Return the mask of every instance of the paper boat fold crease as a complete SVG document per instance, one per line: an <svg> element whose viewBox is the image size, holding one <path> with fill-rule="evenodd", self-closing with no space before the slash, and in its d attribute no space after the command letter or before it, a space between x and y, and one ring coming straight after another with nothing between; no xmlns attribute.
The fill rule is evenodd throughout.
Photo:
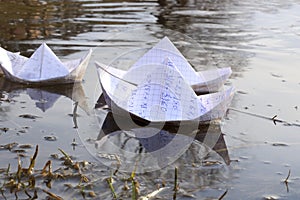
<svg viewBox="0 0 300 200"><path fill-rule="evenodd" d="M17 53L10 52L0 47L0 67L4 74L6 78L14 82L29 84L52 84L69 83L78 82L82 81L84 75L92 52L91 50L82 58L69 61L65 62L60 61L59 59L47 45L44 42L32 55L30 58L25 57Z"/></svg>

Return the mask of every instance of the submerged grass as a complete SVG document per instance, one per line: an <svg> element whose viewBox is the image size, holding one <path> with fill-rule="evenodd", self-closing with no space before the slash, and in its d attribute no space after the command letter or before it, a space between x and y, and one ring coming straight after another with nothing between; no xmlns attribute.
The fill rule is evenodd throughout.
<svg viewBox="0 0 300 200"><path fill-rule="evenodd" d="M16 199L22 198L26 196L30 199L38 199L42 197L44 192L49 199L60 200L64 198L48 190L52 188L52 183L57 180L64 181L71 180L78 180L79 184L73 188L81 188L85 189L90 181L82 172L82 168L83 168L87 165L87 161L78 162L74 162L71 158L66 152L61 149L58 150L63 154L63 167L54 171L52 169L52 161L50 160L47 161L42 170L36 170L34 169L38 154L39 150L38 144L33 155L30 159L30 163L28 168L24 168L21 163L20 157L18 157L17 168L17 172L11 172L11 166L9 163L7 169L3 170L0 170L0 181L3 181L0 187L0 194L3 199L11 199L11 194L15 194L14 195ZM12 146L17 146L13 144L1 146L7 149L12 149ZM90 196L93 196L94 192L93 191L89 191ZM36 184L41 182L43 184ZM80 193L79 189L77 193Z"/></svg>
<svg viewBox="0 0 300 200"><path fill-rule="evenodd" d="M69 199L119 199L146 200L160 198L165 199L166 195L170 199L177 199L182 196L196 198L189 192L185 192L183 188L179 188L179 183L178 178L179 168L176 167L172 172L174 179L167 180L163 180L159 186L152 176L150 180L144 180L144 176L137 176L136 171L138 166L138 162L131 173L122 172L118 170L121 164L121 160L118 160L117 170L110 170L106 167L101 169L102 171L95 170L94 164L86 161L77 161L63 149L58 148L59 154L51 155L51 159L47 160L41 169L35 169L35 166L38 161L39 146L37 144L34 152L30 159L28 167L24 167L19 156L16 164L17 170L13 171L11 166L15 164L8 164L7 168L0 169L0 199L50 199L54 200ZM21 145L14 143L4 145L0 145L0 148L11 152L15 148L20 148ZM56 161L60 161L61 168L53 169L53 165ZM25 145L24 147L32 147L32 145ZM101 175L93 173L98 171ZM108 171L111 173L107 176Z"/></svg>
<svg viewBox="0 0 300 200"><path fill-rule="evenodd" d="M175 167L175 171L174 182L174 189L173 187L174 192L173 196L173 200L176 200L177 196L177 192L179 188L179 185L177 180L178 178L178 169L179 168Z"/></svg>
<svg viewBox="0 0 300 200"><path fill-rule="evenodd" d="M113 197L113 199L117 199L117 195L113 186L113 179L111 175L110 177L106 179L107 182L112 193Z"/></svg>

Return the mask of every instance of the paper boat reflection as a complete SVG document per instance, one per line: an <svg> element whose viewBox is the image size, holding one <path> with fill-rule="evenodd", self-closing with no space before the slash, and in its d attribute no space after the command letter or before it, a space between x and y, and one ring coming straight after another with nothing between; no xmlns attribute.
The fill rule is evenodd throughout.
<svg viewBox="0 0 300 200"><path fill-rule="evenodd" d="M65 62L61 62L57 56L53 52L44 42L32 55L30 58L25 57L17 53L12 53L0 47L0 68L3 72L6 78L10 80L10 81L27 84L52 84L69 83L78 82L82 81L84 75L92 52L91 49L83 58Z"/></svg>
<svg viewBox="0 0 300 200"><path fill-rule="evenodd" d="M68 84L62 85L59 87L55 86L39 87L26 87L22 84L15 83L6 81L4 78L0 78L0 93L4 91L10 94L10 98L24 91L28 94L31 99L35 101L35 106L44 112L51 108L60 97L64 96L69 98L75 102L78 102L79 107L80 107L87 113L89 113L89 110L84 91L81 83Z"/></svg>
<svg viewBox="0 0 300 200"><path fill-rule="evenodd" d="M180 159L186 159L185 164L203 160L207 153L206 150L217 152L218 155L222 158L222 162L227 165L231 164L226 144L219 124L202 124L191 134L189 127L167 127L160 128L151 126L143 127L138 126L124 127L120 129L111 112L108 112L102 125L99 135L93 140L94 148L90 147L89 148L92 154L96 156L99 160L108 166L117 168L116 162L120 162L119 170L126 171L133 170L137 161L138 163L137 172L153 171L167 166ZM186 133L178 130L186 128ZM212 143L211 149L206 146L210 143Z"/></svg>

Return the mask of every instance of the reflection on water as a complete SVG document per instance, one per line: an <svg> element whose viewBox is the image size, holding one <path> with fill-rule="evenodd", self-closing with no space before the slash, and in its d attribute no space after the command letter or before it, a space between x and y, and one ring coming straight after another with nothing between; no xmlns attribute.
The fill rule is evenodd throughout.
<svg viewBox="0 0 300 200"><path fill-rule="evenodd" d="M1 11L0 26L1 30L0 35L2 45L9 41L18 40L16 41L33 40L49 40L51 39L68 40L80 33L86 32L91 30L88 24L82 23L74 23L74 18L84 15L84 10L80 9L83 3L79 1L70 1L66 0L62 1L34 1L30 0L24 1L6 1L2 0L0 3L0 13ZM36 47L29 43L25 46L20 45L17 43L7 43L4 47L14 51L23 51L28 54L27 49Z"/></svg>
<svg viewBox="0 0 300 200"><path fill-rule="evenodd" d="M32 100L35 101L35 106L40 109L44 112L53 106L58 99L62 96L67 97L78 103L79 106L88 113L89 109L86 101L86 97L81 83L69 84L64 85L57 87L58 86L36 87L29 87L24 85L11 82L0 76L0 94L4 94L4 93L8 94L6 101L14 100L12 99L25 91Z"/></svg>
<svg viewBox="0 0 300 200"><path fill-rule="evenodd" d="M146 188L140 187L148 194L151 188L155 189L155 185L153 185L153 177L160 178L159 184L163 180L169 180L176 166L180 172L180 179L183 183L192 180L193 184L181 184L181 192L198 191L202 187L208 186L213 187L218 187L220 181L226 181L228 174L228 166L230 163L230 159L226 144L219 123L199 124L198 130L194 130L196 136L189 131L185 133L178 133L179 128L185 130L189 130L190 125L171 126L162 124L155 124L142 126L142 124L119 128L118 124L115 120L115 116L110 112L101 109L97 110L100 129L99 134L91 133L79 133L81 139L90 153L101 163L119 172L126 172L130 173L135 170L137 177L142 176L143 184L148 185ZM164 199L170 199L173 192L168 192L159 196ZM208 145L211 141L213 144L212 150ZM210 177L205 175L210 173ZM120 183L116 183L117 188Z"/></svg>
<svg viewBox="0 0 300 200"><path fill-rule="evenodd" d="M118 124L115 120L115 116L109 111L103 121L103 116L99 117L99 124L102 124L99 134L95 139L95 149L91 150L93 154L97 157L97 155L102 153L104 154L119 155L122 157L123 165L121 167L123 171L132 171L131 167L135 167L136 158L130 159L130 154L134 153L137 157L141 156L144 160L148 156L145 154L150 154L153 159L157 159L157 162L153 161L152 163L158 164L159 169L166 167L174 161L167 163L166 158L175 158L189 153L183 152L186 150L186 146L191 149L193 148L188 147L193 141L194 139L199 142L198 145L208 145L212 142L212 150L218 153L223 159L226 164L230 164L230 161L227 149L219 123L215 123L199 124L197 130L190 130L191 124L182 125L154 124L148 126L144 124L129 126L120 128ZM157 168L148 163L147 170L140 165L141 169L135 169L138 171L149 170L153 171ZM194 156L201 160L205 157L207 152L194 153ZM82 141L87 141L83 137ZM195 161L190 160L190 164ZM89 137L89 135L85 135L85 137ZM122 167L129 165L130 167ZM106 165L111 166L111 163ZM120 153L114 152L115 150ZM115 145L116 149L113 148Z"/></svg>
<svg viewBox="0 0 300 200"><path fill-rule="evenodd" d="M241 50L249 48L242 44L257 35L244 23L244 19L248 17L250 13L249 4L233 1L211 2L186 1L170 2L164 0L156 2L152 1L137 2L133 1L124 2L116 1L74 1L70 0L58 1L29 1L0 1L1 16L0 21L2 31L0 36L1 40L1 45L13 51L23 51L29 55L28 49L33 49L38 44L32 45L32 39L36 43L41 40L46 40L57 45L60 54L66 55L74 51L78 51L78 45L82 47L86 45L96 46L101 45L101 42L109 38L116 32L124 30L133 29L139 27L145 29L145 35L149 32L154 35L161 37L165 35L163 27L178 31L188 35L204 46L207 51L211 52L211 56L215 58L214 62L221 66L227 63L225 59L230 59L231 67L239 66L234 70L241 70L242 66L246 64L246 59L249 55L243 51L239 51L238 55L233 55L237 49ZM25 44L11 42L15 40L20 41L24 41ZM123 42L115 38L113 41L118 43ZM255 4L251 5L255 9ZM200 59L200 57L194 59Z"/></svg>

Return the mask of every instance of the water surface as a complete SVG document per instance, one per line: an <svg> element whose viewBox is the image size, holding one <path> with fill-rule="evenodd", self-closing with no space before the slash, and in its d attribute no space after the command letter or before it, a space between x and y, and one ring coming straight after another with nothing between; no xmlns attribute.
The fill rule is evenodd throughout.
<svg viewBox="0 0 300 200"><path fill-rule="evenodd" d="M95 167L91 170L93 183L97 186L96 194L104 199L111 199L111 193L103 178L110 176L110 170L93 155L94 145L87 142L86 138L97 138L105 117L93 109L100 95L100 91L94 61L99 61L125 69L129 67L135 53L150 47L166 34L184 54L197 70L216 67L232 67L233 73L227 84L235 85L237 91L227 115L221 125L223 135L220 149L226 149L225 154L213 152L205 159L217 161L217 166L207 167L189 151L174 164L161 170L138 176L141 187L141 194L144 195L156 189L156 185L163 179L168 186L172 186L174 165L178 165L180 186L186 193L179 193L177 199L191 199L191 195L198 199L217 199L228 189L225 199L261 199L273 196L282 199L296 199L300 197L299 189L300 164L297 154L299 150L300 98L299 61L300 47L300 4L297 0L247 1L130 1L125 2L108 0L102 1L68 0L60 1L4 1L0 2L0 41L1 47L29 56L42 42L46 42L62 60L80 57L90 48L95 49L83 82L74 92L72 87L65 86L60 89L33 89L16 86L8 83L1 77L0 128L8 128L8 131L0 131L0 145L15 142L22 144L40 144L37 167L41 169L52 153L59 153L57 149L61 148L79 160L87 160L95 163ZM17 154L12 151L0 150L0 168L6 168L9 162L16 168ZM74 105L74 93L79 94L87 102L78 107L77 130L72 116ZM53 187L52 191L65 198L73 197L82 198L77 193L71 194L61 188ZM269 119L276 115L285 122L275 124ZM160 195L166 199L171 199L174 192L168 191ZM25 114L36 115L37 119L26 119L19 116ZM286 177L291 169L288 187L282 182ZM114 142L126 140L127 135L123 133ZM56 141L45 140L45 136L56 136ZM24 165L29 164L29 156L21 159ZM25 151L27 156L33 155L34 148ZM53 162L54 168L61 166L61 162ZM117 192L122 192L121 185L116 185ZM193 145L196 150L200 144L196 141ZM137 145L138 141L130 140L132 145ZM71 145L75 140L78 145Z"/></svg>

